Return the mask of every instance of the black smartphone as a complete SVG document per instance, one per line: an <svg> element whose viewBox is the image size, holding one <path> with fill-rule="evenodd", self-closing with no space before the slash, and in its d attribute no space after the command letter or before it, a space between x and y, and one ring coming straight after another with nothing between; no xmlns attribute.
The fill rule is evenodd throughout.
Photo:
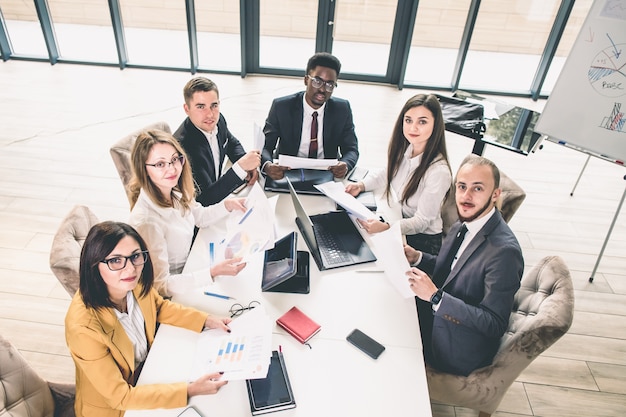
<svg viewBox="0 0 626 417"><path fill-rule="evenodd" d="M358 329L354 329L346 338L349 342L372 358L376 360L385 349L384 346L364 333Z"/></svg>

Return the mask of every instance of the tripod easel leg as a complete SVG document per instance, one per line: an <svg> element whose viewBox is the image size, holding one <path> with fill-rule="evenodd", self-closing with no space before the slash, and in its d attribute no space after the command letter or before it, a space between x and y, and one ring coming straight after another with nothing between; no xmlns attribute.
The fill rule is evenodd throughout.
<svg viewBox="0 0 626 417"><path fill-rule="evenodd" d="M591 157L589 154L584 164L576 181L571 192L570 191L570 196L573 196L575 190L589 161Z"/></svg>
<svg viewBox="0 0 626 417"><path fill-rule="evenodd" d="M588 282L593 282L594 277L607 244L617 219L626 196L626 189L625 189L611 224L605 239L597 260L590 277ZM626 179L626 175L625 177L624 179Z"/></svg>

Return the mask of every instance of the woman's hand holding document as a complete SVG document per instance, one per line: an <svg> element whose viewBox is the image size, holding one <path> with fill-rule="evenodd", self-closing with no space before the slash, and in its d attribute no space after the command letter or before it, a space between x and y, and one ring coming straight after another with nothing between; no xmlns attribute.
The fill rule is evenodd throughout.
<svg viewBox="0 0 626 417"><path fill-rule="evenodd" d="M359 219L363 220L376 219L377 217L373 212L366 208L363 204L350 194L345 191L345 186L340 182L331 181L319 185L315 185L315 187L338 204L342 206L345 210Z"/></svg>
<svg viewBox="0 0 626 417"><path fill-rule="evenodd" d="M399 222L397 222L387 230L369 237L374 244L373 250L377 258L377 262L382 268L387 278L403 298L411 298L415 296L409 285L406 275L406 272L411 268L405 256L401 232Z"/></svg>

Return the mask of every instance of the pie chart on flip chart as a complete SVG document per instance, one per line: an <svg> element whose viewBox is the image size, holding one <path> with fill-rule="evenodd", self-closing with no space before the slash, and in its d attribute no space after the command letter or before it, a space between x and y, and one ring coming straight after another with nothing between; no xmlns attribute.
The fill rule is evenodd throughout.
<svg viewBox="0 0 626 417"><path fill-rule="evenodd" d="M589 68L588 75L588 79L595 90L602 95L608 97L618 97L626 94L626 44L618 44L604 49L596 54Z"/></svg>

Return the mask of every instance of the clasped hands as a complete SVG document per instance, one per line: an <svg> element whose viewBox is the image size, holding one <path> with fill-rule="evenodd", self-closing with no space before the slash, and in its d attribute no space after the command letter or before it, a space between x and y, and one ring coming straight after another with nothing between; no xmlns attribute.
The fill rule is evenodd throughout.
<svg viewBox="0 0 626 417"><path fill-rule="evenodd" d="M252 185L258 180L259 174L258 168L260 167L261 159L261 153L257 150L253 150L248 152L237 161L240 167L248 173L245 180L248 185Z"/></svg>
<svg viewBox="0 0 626 417"><path fill-rule="evenodd" d="M273 163L269 163L265 165L264 171L271 179L275 180L279 180L283 178L286 172L292 168ZM340 160L337 164L328 168L333 174L334 178L344 178L348 171L348 167L346 163Z"/></svg>
<svg viewBox="0 0 626 417"><path fill-rule="evenodd" d="M421 299L425 301L430 301L431 297L438 289L428 274L416 267L412 267L406 274L411 290ZM421 255L420 251L417 250L406 244L403 247L406 258L411 265L412 265L420 259Z"/></svg>

